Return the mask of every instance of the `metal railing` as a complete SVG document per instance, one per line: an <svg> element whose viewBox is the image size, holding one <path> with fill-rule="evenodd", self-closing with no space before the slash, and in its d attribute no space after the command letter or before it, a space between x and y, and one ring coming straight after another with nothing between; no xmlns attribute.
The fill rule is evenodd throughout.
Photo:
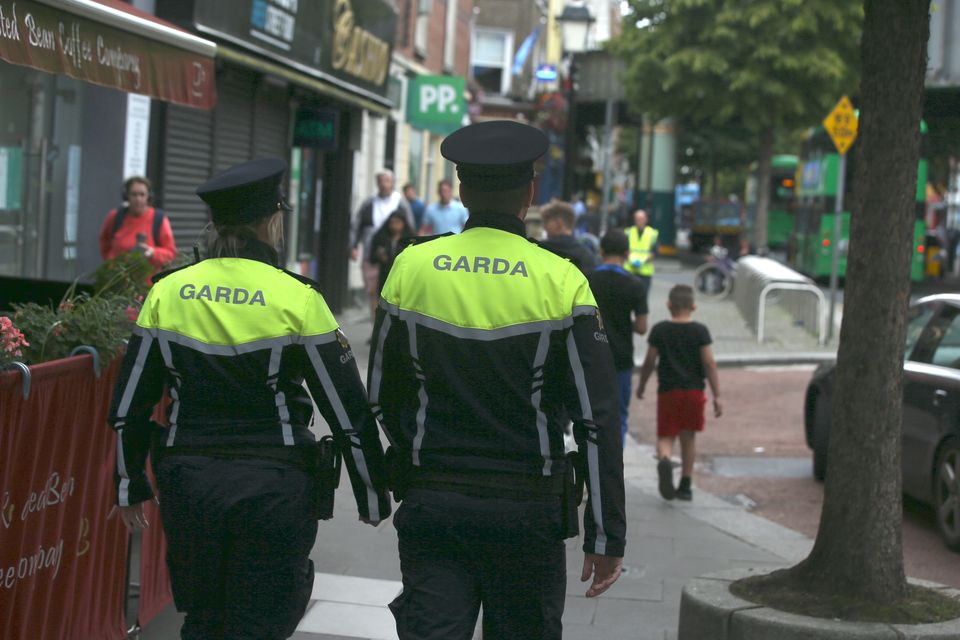
<svg viewBox="0 0 960 640"><path fill-rule="evenodd" d="M775 302L786 308L797 321L808 329L817 333L819 345L825 345L827 337L826 300L822 291L807 277L772 259L754 256L747 256L740 259L737 264L736 281L733 292L735 301L743 317L756 333L758 342L763 342L765 333L765 322L767 315L767 305ZM808 303L812 300L816 303L815 309Z"/></svg>

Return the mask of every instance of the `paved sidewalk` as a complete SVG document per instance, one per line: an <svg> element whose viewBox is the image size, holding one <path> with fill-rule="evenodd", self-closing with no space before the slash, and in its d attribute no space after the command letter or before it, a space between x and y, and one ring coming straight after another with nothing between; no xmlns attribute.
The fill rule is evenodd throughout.
<svg viewBox="0 0 960 640"><path fill-rule="evenodd" d="M730 568L784 566L803 558L813 543L802 535L751 514L741 507L697 490L691 503L663 501L658 495L653 449L630 440L624 455L627 495L628 536L624 575L605 595L591 600L582 596L586 588L579 580L582 558L579 540L568 540L568 579L563 638L570 640L610 639L663 640L676 637L681 590L686 581L701 574ZM317 570L313 599L296 635L295 640L328 640L358 638L381 640L397 638L387 603L401 590L395 531L389 521L375 529L358 522L352 495L345 480L339 489L334 520L321 523L316 545L311 555ZM697 317L711 328L718 357L733 362L754 362L785 351L797 358L807 353L829 354L830 350L816 348L816 339L781 319L769 342L761 346L740 318L733 301L699 301ZM651 322L667 318L666 294L672 284L692 282L691 270L666 260L658 269L650 295ZM341 326L351 342L365 378L371 322L365 311L353 308L340 316ZM180 618L170 606L140 635L145 640L172 640L178 637ZM645 351L639 339L637 353L640 358Z"/></svg>

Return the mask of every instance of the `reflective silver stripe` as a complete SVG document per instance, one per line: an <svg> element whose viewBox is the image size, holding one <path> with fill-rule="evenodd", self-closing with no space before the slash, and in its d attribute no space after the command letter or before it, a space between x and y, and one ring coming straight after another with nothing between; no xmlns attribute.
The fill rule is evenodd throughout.
<svg viewBox="0 0 960 640"><path fill-rule="evenodd" d="M419 383L418 399L419 405L417 413L417 432L412 443L412 464L420 467L420 451L425 433L425 423L428 398L425 386L425 375L420 364L417 344L416 323L411 317L407 322L409 341L409 349L415 371L415 375Z"/></svg>
<svg viewBox="0 0 960 640"><path fill-rule="evenodd" d="M593 518L596 525L596 539L594 552L600 555L604 555L607 541L607 536L603 525L600 480L599 452L596 442L596 434L589 434L586 439L589 483ZM585 421L589 423L593 422L592 408L585 380L585 376L576 343L571 331L567 337L567 349L571 367L578 392L582 416Z"/></svg>
<svg viewBox="0 0 960 640"><path fill-rule="evenodd" d="M337 330L335 329L332 331L321 334L317 334L309 336L294 336L294 341L304 345L313 345L326 344L337 341Z"/></svg>
<svg viewBox="0 0 960 640"><path fill-rule="evenodd" d="M175 437L180 406L180 401L177 388L180 381L179 373L175 370L172 359L172 354L169 342L164 335L158 339L160 347L161 353L168 371L176 378L177 383L169 389L170 394L172 401L172 405L169 419L170 423L168 433L167 446L173 446Z"/></svg>
<svg viewBox="0 0 960 640"><path fill-rule="evenodd" d="M534 371L532 383L532 393L531 400L536 412L536 420L541 454L544 460L542 474L550 477L552 470L552 461L550 455L550 447L546 416L541 407L543 382L543 367L545 363L549 345L550 331L542 331L533 363Z"/></svg>
<svg viewBox="0 0 960 640"><path fill-rule="evenodd" d="M574 317L589 315L595 315L597 312L597 307L589 305L583 305L574 307L571 315Z"/></svg>
<svg viewBox="0 0 960 640"><path fill-rule="evenodd" d="M135 363L133 367L117 411L117 418L125 418L132 402L137 387L141 378L146 360L153 342L153 337L148 334L144 334L136 358Z"/></svg>
<svg viewBox="0 0 960 640"><path fill-rule="evenodd" d="M391 315L395 316L399 314L399 307L396 305L388 302L384 299L380 298L378 306Z"/></svg>
<svg viewBox="0 0 960 640"><path fill-rule="evenodd" d="M380 330L374 342L374 354L373 367L370 378L369 401L374 405L379 406L379 397L382 381L382 370L383 356L385 341L391 327L392 319L390 315L386 314L380 327Z"/></svg>
<svg viewBox="0 0 960 640"><path fill-rule="evenodd" d="M542 320L489 329L461 327L414 311L399 310L399 318L410 324L415 323L427 328L439 331L458 338L486 341L492 341L506 338L552 330L562 330L573 325L573 316L556 320Z"/></svg>
<svg viewBox="0 0 960 640"><path fill-rule="evenodd" d="M282 345L272 348L269 364L268 373L268 383L273 389L275 393L275 403L281 423L283 442L285 446L294 446L294 441L289 412L286 402L285 395L279 388L279 383L278 379L283 349ZM308 351L315 351L315 349L308 349Z"/></svg>
<svg viewBox="0 0 960 640"><path fill-rule="evenodd" d="M122 436L123 428L116 431L117 438L116 449L116 462L118 475L121 477L118 487L118 506L129 506L129 478L127 469L125 463Z"/></svg>
<svg viewBox="0 0 960 640"><path fill-rule="evenodd" d="M373 486L363 452L359 445L360 441L330 376L317 350L313 348L307 348L307 354L318 377L343 431L351 440L351 452L358 472L367 489L367 500L370 513L369 519L376 522L380 520L378 496Z"/></svg>
<svg viewBox="0 0 960 640"><path fill-rule="evenodd" d="M240 355L257 351L281 347L296 343L318 343L336 340L335 332L314 336L304 337L293 335L257 340L235 345L216 345L207 343L170 330L157 329L150 332L172 343L177 344L207 355L226 356Z"/></svg>

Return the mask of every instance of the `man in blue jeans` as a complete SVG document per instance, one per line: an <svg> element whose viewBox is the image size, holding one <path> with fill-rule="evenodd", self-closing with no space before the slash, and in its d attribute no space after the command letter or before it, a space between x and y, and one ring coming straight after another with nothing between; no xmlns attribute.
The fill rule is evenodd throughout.
<svg viewBox="0 0 960 640"><path fill-rule="evenodd" d="M621 432L624 443L628 428L628 415L632 389L632 376L634 367L633 344L633 333L646 334L648 322L647 289L643 281L625 270L623 266L629 254L629 242L626 234L618 230L611 230L605 234L601 241L602 264L588 274L588 279L596 300L609 340L617 373L620 396Z"/></svg>

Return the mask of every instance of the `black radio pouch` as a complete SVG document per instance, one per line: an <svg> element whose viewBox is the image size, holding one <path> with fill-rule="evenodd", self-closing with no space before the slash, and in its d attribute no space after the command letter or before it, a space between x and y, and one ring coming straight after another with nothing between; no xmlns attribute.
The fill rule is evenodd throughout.
<svg viewBox="0 0 960 640"><path fill-rule="evenodd" d="M384 459L387 476L387 483L388 487L392 493L395 501L402 502L406 494L410 481L410 477L412 469L409 456L403 452L394 445L387 448Z"/></svg>
<svg viewBox="0 0 960 640"><path fill-rule="evenodd" d="M564 531L564 539L576 537L580 534L578 509L583 499L585 480L585 471L582 456L576 451L566 454L567 467L564 479L564 489L562 500Z"/></svg>
<svg viewBox="0 0 960 640"><path fill-rule="evenodd" d="M332 435L322 436L317 443L317 519L325 520L333 518L335 493L340 481L342 460L339 446Z"/></svg>

